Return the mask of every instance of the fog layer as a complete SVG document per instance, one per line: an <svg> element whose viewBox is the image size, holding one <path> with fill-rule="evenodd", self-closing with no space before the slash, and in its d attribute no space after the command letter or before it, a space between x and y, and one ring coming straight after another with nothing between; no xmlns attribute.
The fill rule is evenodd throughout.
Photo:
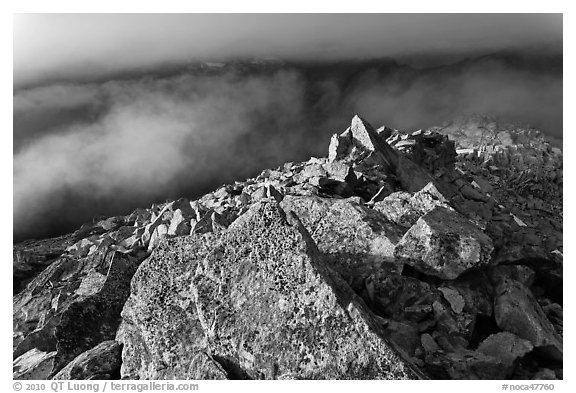
<svg viewBox="0 0 576 393"><path fill-rule="evenodd" d="M53 235L71 230L99 215L125 214L139 206L148 206L153 202L184 196L192 198L223 184L255 175L262 169L326 154L330 134L343 131L356 112L377 126L384 124L409 130L436 125L462 114L489 113L534 124L544 131L562 137L562 73L513 65L501 59L488 59L430 70L416 70L395 65L386 68L366 67L350 71L327 72L331 67L319 69L301 66L280 66L264 72L239 73L234 71L206 74L184 72L167 77L109 81L102 83L66 83L21 90L14 96L14 240Z"/></svg>

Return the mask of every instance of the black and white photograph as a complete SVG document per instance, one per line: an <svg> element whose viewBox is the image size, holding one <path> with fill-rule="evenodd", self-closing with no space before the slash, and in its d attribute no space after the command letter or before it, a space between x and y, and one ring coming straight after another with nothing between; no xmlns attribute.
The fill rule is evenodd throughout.
<svg viewBox="0 0 576 393"><path fill-rule="evenodd" d="M333 12L313 13L141 13L136 5L130 13L13 13L12 176L13 334L11 387L66 391L130 390L131 383L153 382L145 389L203 390L203 380L502 380L486 391L521 390L520 380L550 391L563 378L563 13L439 13Z"/></svg>

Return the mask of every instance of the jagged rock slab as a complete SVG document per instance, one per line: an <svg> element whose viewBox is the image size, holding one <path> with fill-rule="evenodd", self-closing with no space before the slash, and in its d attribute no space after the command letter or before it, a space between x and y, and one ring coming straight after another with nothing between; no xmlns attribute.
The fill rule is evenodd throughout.
<svg viewBox="0 0 576 393"><path fill-rule="evenodd" d="M391 348L381 336L381 329L363 303L338 276L326 266L315 244L296 218L291 218L293 225L288 224L283 211L273 202L256 204L217 238L195 236L164 241L139 269L134 278L130 297L123 311L124 320L117 339L124 344L122 377L146 379L213 377L266 379L416 378L419 374Z"/></svg>
<svg viewBox="0 0 576 393"><path fill-rule="evenodd" d="M45 352L56 352L51 375L55 374L78 355L104 341L113 339L120 322L120 312L129 293L130 280L143 256L124 254L110 250L97 252L83 259L60 258L41 273L28 285L26 289L13 298L14 350L13 356L16 358L33 349Z"/></svg>
<svg viewBox="0 0 576 393"><path fill-rule="evenodd" d="M562 340L555 331L553 326L529 289L521 283L512 279L506 279L499 282L495 289L496 293L495 302L495 318L499 327L505 331L511 332L524 339L528 340L544 355L549 357L554 360L562 361L563 355Z"/></svg>
<svg viewBox="0 0 576 393"><path fill-rule="evenodd" d="M419 219L406 233L395 248L395 256L401 261L426 274L433 275L443 279L453 280L469 269L488 264L493 247L491 239L469 221L459 214L446 208L440 206L435 208Z"/></svg>
<svg viewBox="0 0 576 393"><path fill-rule="evenodd" d="M13 379L24 379L41 380L48 379L52 372L56 355L56 351L46 352L33 348L20 356L13 361Z"/></svg>

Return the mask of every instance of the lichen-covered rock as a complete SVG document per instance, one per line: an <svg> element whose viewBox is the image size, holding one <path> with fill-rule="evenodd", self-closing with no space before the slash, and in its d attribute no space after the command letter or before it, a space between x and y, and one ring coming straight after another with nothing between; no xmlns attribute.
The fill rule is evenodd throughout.
<svg viewBox="0 0 576 393"><path fill-rule="evenodd" d="M382 337L383 332L363 303L338 276L327 266L312 239L294 216L290 225L281 209L273 202L256 204L217 238L212 235L171 239L162 243L139 269L133 280L131 294L122 313L124 320L117 339L124 344L122 377L147 379L210 377L222 369L226 378L243 379L385 378L390 379L419 377L407 361L402 360Z"/></svg>
<svg viewBox="0 0 576 393"><path fill-rule="evenodd" d="M286 213L293 212L298 216L318 247L328 258L332 267L338 271L353 287L357 288L369 274L382 270L390 271L399 270L399 266L394 261L394 248L402 234L401 230L393 223L389 221L380 213L351 200L326 199L317 197L308 197L286 196L280 205Z"/></svg>
<svg viewBox="0 0 576 393"><path fill-rule="evenodd" d="M52 379L59 380L76 380L99 379L116 379L120 377L121 355L121 347L119 343L113 340L109 340L103 342L83 353L79 355L55 375Z"/></svg>
<svg viewBox="0 0 576 393"><path fill-rule="evenodd" d="M396 247L395 256L401 261L426 274L433 275L443 279L453 280L469 269L482 266L488 264L493 247L491 239L464 217L454 211L438 206L419 219L405 234Z"/></svg>

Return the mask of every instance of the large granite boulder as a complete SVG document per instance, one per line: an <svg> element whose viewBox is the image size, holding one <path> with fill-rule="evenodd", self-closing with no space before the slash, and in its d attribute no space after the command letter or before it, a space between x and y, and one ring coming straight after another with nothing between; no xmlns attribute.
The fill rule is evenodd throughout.
<svg viewBox="0 0 576 393"><path fill-rule="evenodd" d="M288 218L274 201L255 204L218 237L212 235L184 237L162 242L147 261L141 265L132 282L131 294L122 313L124 319L116 340L124 344L122 374L123 378L156 379L172 378L287 379L320 379L351 378L386 379L415 378L419 376L408 362L400 357L383 338L383 332L371 313L340 277L328 267L310 236L294 214Z"/></svg>
<svg viewBox="0 0 576 393"><path fill-rule="evenodd" d="M437 206L417 221L405 234L396 247L395 256L401 261L426 274L433 275L443 279L453 280L469 269L482 266L488 264L493 249L492 240L468 220L456 212L441 206Z"/></svg>

